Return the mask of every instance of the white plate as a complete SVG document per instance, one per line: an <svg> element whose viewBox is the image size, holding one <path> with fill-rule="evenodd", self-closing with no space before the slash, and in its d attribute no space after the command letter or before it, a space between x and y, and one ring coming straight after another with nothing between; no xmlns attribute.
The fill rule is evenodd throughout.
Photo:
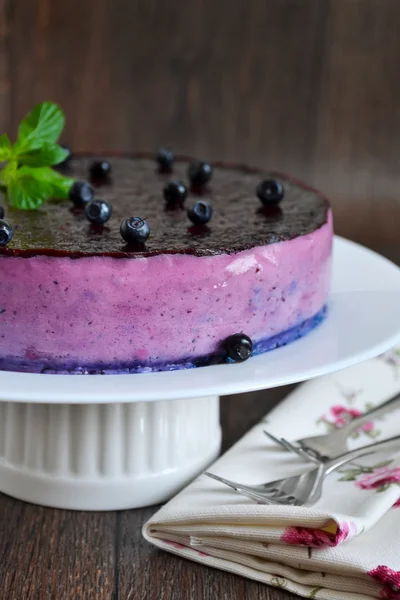
<svg viewBox="0 0 400 600"><path fill-rule="evenodd" d="M325 322L305 337L282 348L254 357L242 364L226 364L179 371L142 374L100 376L23 374L10 372L0 372L0 400L31 402L68 403L102 403L151 401L230 394L274 387L308 379L344 368L373 357L387 350L400 341L400 269L385 258L359 245L341 238L335 238L334 249L334 267L332 291L329 301L329 313Z"/></svg>

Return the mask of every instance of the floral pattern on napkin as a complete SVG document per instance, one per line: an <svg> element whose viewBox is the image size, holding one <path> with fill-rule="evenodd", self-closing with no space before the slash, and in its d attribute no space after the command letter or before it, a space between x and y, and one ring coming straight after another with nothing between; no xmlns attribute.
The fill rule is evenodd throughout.
<svg viewBox="0 0 400 600"><path fill-rule="evenodd" d="M400 571L396 571L384 565L380 565L367 573L375 580L382 585L380 597L386 600L399 600L400 596Z"/></svg>
<svg viewBox="0 0 400 600"><path fill-rule="evenodd" d="M400 467L389 467L393 462L393 460L389 460L369 467L355 466L346 468L339 470L342 475L339 481L353 481L357 487L362 490L374 490L377 492L384 492L392 486L400 486ZM400 498L394 506L396 507L400 505Z"/></svg>
<svg viewBox="0 0 400 600"><path fill-rule="evenodd" d="M319 529L314 529L302 527L291 527L287 528L281 538L282 543L292 544L309 547L319 547L323 546L334 547L351 537L357 534L357 527L355 523L351 522L345 522L338 525L335 535Z"/></svg>
<svg viewBox="0 0 400 600"><path fill-rule="evenodd" d="M354 418L363 414L363 411L353 408L349 408L342 405L335 405L330 408L329 413L321 416L318 420L317 424L322 423L326 425L329 432L341 427L346 424ZM362 426L359 430L355 431L352 436L354 439L358 438L361 432L365 433L370 437L378 437L381 433L379 429L377 429L375 423L371 421ZM372 406L367 406L366 410L372 408Z"/></svg>
<svg viewBox="0 0 400 600"><path fill-rule="evenodd" d="M387 489L392 485L400 485L400 467L390 468L387 466L383 466L374 471L372 474L363 474L355 484L361 489L375 489L379 492L385 491Z"/></svg>
<svg viewBox="0 0 400 600"><path fill-rule="evenodd" d="M361 416L367 411L372 409L374 405L370 403L366 403L362 410L353 406L358 397L363 393L363 389L345 389L337 383L337 388L341 396L348 406L341 404L336 404L330 407L329 412L324 414L317 419L316 424L318 425L323 424L329 433L345 425L355 417ZM372 438L378 437L381 433L374 422L370 421L362 426L352 434L352 438L357 439L362 432Z"/></svg>
<svg viewBox="0 0 400 600"><path fill-rule="evenodd" d="M162 508L143 528L144 537L156 546L197 562L280 588L303 597L323 600L400 600L400 464L394 455L382 453L343 465L339 471L326 479L322 498L312 507L262 506L202 475ZM310 435L317 435L341 427L350 419L400 392L400 346L386 354L335 374L325 376L301 385L268 414L268 427L277 435L293 440ZM265 418L209 469L217 474L251 484L292 474L295 470L293 459L266 441L264 432ZM399 409L396 414L384 416L360 429L357 436L348 440L348 448L352 449L368 443L367 436L384 438L399 434Z"/></svg>

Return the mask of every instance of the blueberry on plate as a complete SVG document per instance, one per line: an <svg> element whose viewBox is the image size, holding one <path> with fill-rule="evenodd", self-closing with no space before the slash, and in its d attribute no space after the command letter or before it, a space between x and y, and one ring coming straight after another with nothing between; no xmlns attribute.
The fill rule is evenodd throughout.
<svg viewBox="0 0 400 600"><path fill-rule="evenodd" d="M213 212L212 206L208 202L204 201L197 201L187 212L188 216L191 221L196 225L203 225L209 222L212 216Z"/></svg>
<svg viewBox="0 0 400 600"><path fill-rule="evenodd" d="M213 169L209 163L203 161L199 161L190 164L188 168L188 177L190 181L192 186L199 187L205 185L211 178L213 173Z"/></svg>
<svg viewBox="0 0 400 600"><path fill-rule="evenodd" d="M81 208L93 200L94 192L93 188L87 183L83 181L75 181L72 185L69 191L69 199L73 202L75 206Z"/></svg>
<svg viewBox="0 0 400 600"><path fill-rule="evenodd" d="M148 223L144 219L137 217L130 217L123 220L120 226L120 232L123 239L129 244L140 244L145 242L148 238L150 234L150 229Z"/></svg>
<svg viewBox="0 0 400 600"><path fill-rule="evenodd" d="M110 218L112 214L112 206L107 201L103 200L97 200L87 203L85 211L87 219L93 224L98 225L102 225L107 222Z"/></svg>
<svg viewBox="0 0 400 600"><path fill-rule="evenodd" d="M11 240L13 236L13 229L11 225L6 221L2 219L0 219L0 247L3 247L7 245Z"/></svg>
<svg viewBox="0 0 400 600"><path fill-rule="evenodd" d="M174 153L170 150L166 148L160 148L156 155L156 160L158 164L161 171L164 172L171 172L175 158Z"/></svg>
<svg viewBox="0 0 400 600"><path fill-rule="evenodd" d="M246 335L242 333L238 333L230 336L224 341L224 347L226 354L228 358L235 362L242 362L246 360L252 356L253 352L253 344L251 339Z"/></svg>
<svg viewBox="0 0 400 600"><path fill-rule="evenodd" d="M282 184L279 180L271 179L261 181L257 187L256 193L258 197L264 205L277 204L283 199L284 195L284 189Z"/></svg>
<svg viewBox="0 0 400 600"><path fill-rule="evenodd" d="M108 161L104 160L97 160L91 163L90 170L90 176L94 179L105 179L110 175L111 171L111 165Z"/></svg>
<svg viewBox="0 0 400 600"><path fill-rule="evenodd" d="M166 204L170 207L179 206L183 206L184 203L187 196L188 191L185 185L180 181L170 181L163 189L163 194Z"/></svg>

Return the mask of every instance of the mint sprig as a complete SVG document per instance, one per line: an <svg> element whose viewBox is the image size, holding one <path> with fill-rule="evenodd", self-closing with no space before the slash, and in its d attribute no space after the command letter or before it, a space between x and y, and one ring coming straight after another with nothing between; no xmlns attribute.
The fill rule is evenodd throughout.
<svg viewBox="0 0 400 600"><path fill-rule="evenodd" d="M69 190L74 181L73 179L64 176L49 167L34 168L27 166L21 166L18 170L17 178L11 178L8 189L8 199L11 206L25 210L32 210L44 202L50 197L63 198L68 197Z"/></svg>
<svg viewBox="0 0 400 600"><path fill-rule="evenodd" d="M18 154L18 162L21 164L36 167L40 167L56 165L64 161L68 155L68 151L67 151L57 144L46 142L44 142L41 148L36 149Z"/></svg>
<svg viewBox="0 0 400 600"><path fill-rule="evenodd" d="M12 145L10 140L7 134L5 132L4 134L0 136L0 160L1 162L6 161L11 157L12 151Z"/></svg>
<svg viewBox="0 0 400 600"><path fill-rule="evenodd" d="M34 150L40 148L46 142L55 144L57 141L65 125L65 117L63 111L57 104L49 102L44 102L34 107L30 113L23 119L18 128L18 138L14 148L18 150Z"/></svg>
<svg viewBox="0 0 400 600"><path fill-rule="evenodd" d="M19 126L17 140L13 146L6 133L0 136L0 163L7 163L0 172L0 181L7 191L7 200L11 207L27 210L33 210L52 197L57 198L67 198L69 190L74 180L55 171L50 167L64 161L69 152L56 143L65 125L65 117L63 111L57 104L50 102L45 102L36 106L22 121Z"/></svg>

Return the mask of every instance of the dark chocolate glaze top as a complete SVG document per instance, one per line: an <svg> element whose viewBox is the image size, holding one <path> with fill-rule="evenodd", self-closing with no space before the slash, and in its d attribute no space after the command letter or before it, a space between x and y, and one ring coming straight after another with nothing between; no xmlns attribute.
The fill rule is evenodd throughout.
<svg viewBox="0 0 400 600"><path fill-rule="evenodd" d="M327 222L329 202L317 192L282 175L273 174L242 166L214 164L214 176L202 196L190 192L185 203L186 207L200 198L210 201L214 210L213 217L206 227L193 226L187 217L185 209L166 210L162 192L165 183L172 179L180 179L188 185L187 174L188 159L176 160L172 174L160 174L152 157L140 155L132 157L101 155L112 163L111 182L96 187L96 197L108 200L113 205L113 216L104 228L94 227L86 220L84 211L73 208L70 200L50 201L35 211L19 211L6 208L6 218L14 227L14 238L8 246L0 249L0 255L29 257L41 254L77 258L81 256L100 255L131 258L170 253L183 253L199 256L233 253L254 247L291 239L312 232ZM129 215L146 218L152 231L144 246L128 247L120 235L120 222ZM279 207L264 209L255 192L260 179L278 176L284 185L285 195ZM90 165L94 157L82 156L73 159L64 174L87 181Z"/></svg>

